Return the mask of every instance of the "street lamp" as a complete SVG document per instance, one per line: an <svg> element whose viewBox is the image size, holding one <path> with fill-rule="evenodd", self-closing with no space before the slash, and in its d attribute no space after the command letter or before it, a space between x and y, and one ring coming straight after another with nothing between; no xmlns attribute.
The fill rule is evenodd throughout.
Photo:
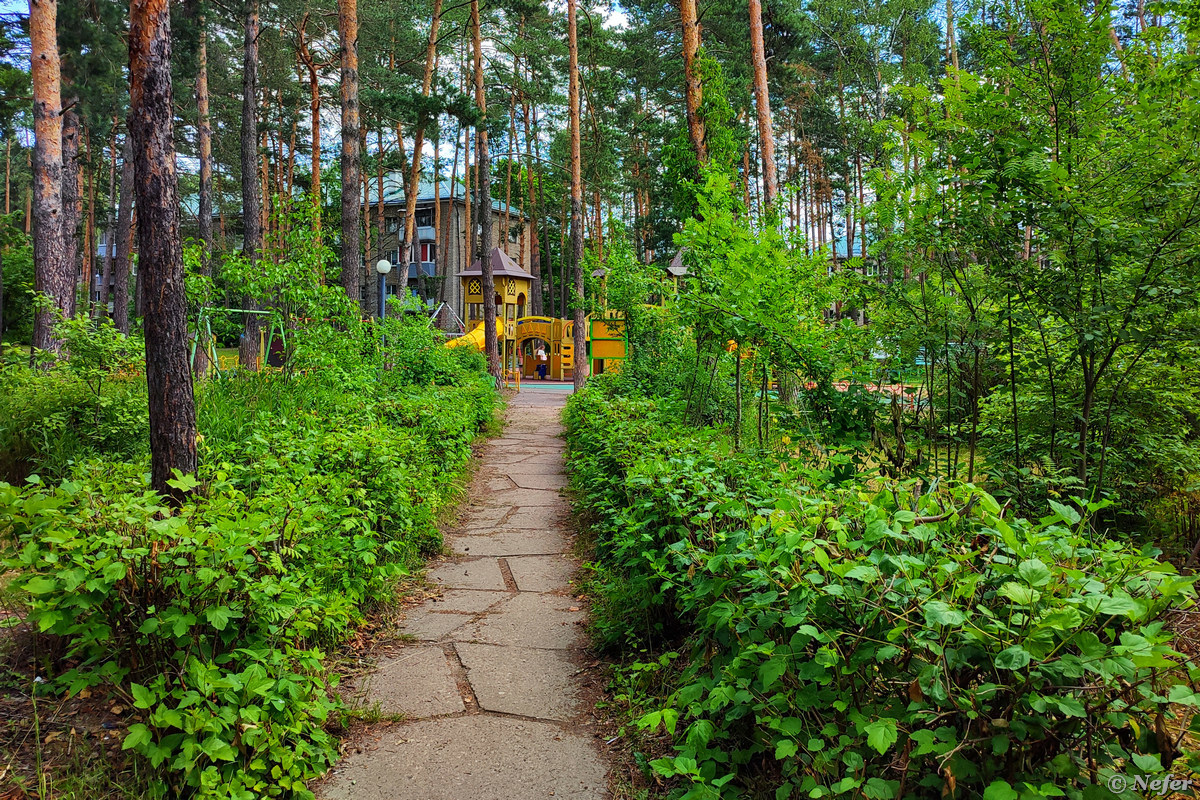
<svg viewBox="0 0 1200 800"><path fill-rule="evenodd" d="M386 277L394 267L387 259L381 259L376 263L375 268L379 276L379 302L378 315L381 321L385 315L386 291Z"/></svg>

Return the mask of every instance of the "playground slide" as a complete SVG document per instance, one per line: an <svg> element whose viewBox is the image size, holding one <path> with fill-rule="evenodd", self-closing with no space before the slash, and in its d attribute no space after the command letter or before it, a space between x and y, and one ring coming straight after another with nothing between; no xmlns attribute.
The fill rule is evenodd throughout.
<svg viewBox="0 0 1200 800"><path fill-rule="evenodd" d="M460 337L448 341L445 346L449 347L470 346L482 352L485 346L485 339L484 324L481 322L470 332Z"/></svg>

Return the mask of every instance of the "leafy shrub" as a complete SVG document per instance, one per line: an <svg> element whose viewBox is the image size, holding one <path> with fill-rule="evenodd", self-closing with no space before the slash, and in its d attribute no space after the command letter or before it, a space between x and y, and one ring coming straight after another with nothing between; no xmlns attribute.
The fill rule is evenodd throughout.
<svg viewBox="0 0 1200 800"><path fill-rule="evenodd" d="M112 379L103 383L97 394L83 378L59 368L47 374L21 366L12 366L0 380L0 479L18 482L34 472L51 479L65 476L76 462L97 457L120 459L135 458L148 451L146 391L144 379L135 378Z"/></svg>
<svg viewBox="0 0 1200 800"><path fill-rule="evenodd" d="M199 472L176 480L178 488L194 490L179 509L168 508L145 486L146 458L83 460L83 446L61 461L67 478L53 489L35 475L24 490L0 482L0 531L17 545L3 567L17 573L11 589L27 603L29 623L62 642L63 658L48 664L50 691L71 692L102 684L127 697L139 713L123 743L150 766L160 795L243 798L311 796L304 783L324 772L336 757L336 743L324 725L339 708L322 665L323 649L344 642L369 608L390 598L394 578L441 545L436 517L451 499L474 437L491 419L497 401L490 381L474 361L428 355L438 366L415 384L384 369L372 338L355 326L335 337L332 325L321 323L298 333L295 364L304 365L310 336L332 339L326 358L341 357L336 368L240 375L198 384ZM141 420L127 423L126 434L144 443L145 381L105 379L96 393L65 367L44 375L5 376L20 394L0 401L53 410L78 407L90 412L122 386ZM96 420L65 417L57 429L62 437L86 435ZM417 350L437 339L426 329L408 334ZM46 464L50 455L34 440L30 464Z"/></svg>
<svg viewBox="0 0 1200 800"><path fill-rule="evenodd" d="M1194 577L1182 577L1155 555L1092 535L1081 513L1060 503L1042 520L1010 519L992 497L970 485L924 494L911 482L875 489L831 486L814 471L734 453L712 431L690 431L665 422L652 401L599 396L588 390L570 399L567 414L572 479L582 511L597 519L601 639L610 643L676 645L691 655L663 706L639 720L647 729L663 726L676 737L678 755L653 762L656 772L684 780L687 798L864 796L872 799L983 793L988 800L1067 795L1074 798L1108 796L1104 781L1114 773L1161 773L1180 755L1188 708L1200 702L1188 683L1190 663L1175 649L1165 615L1194 601Z"/></svg>
<svg viewBox="0 0 1200 800"><path fill-rule="evenodd" d="M306 542L324 507L284 505L274 496L247 497L219 478L208 486L208 492L172 514L152 491L129 491L128 475L107 479L108 465L80 481L66 481L53 490L35 486L25 493L0 483L0 519L16 533L21 549L5 566L22 571L16 586L30 596L28 621L41 632L61 636L69 645L65 656L79 664L58 677L58 684L72 693L100 682L122 686L142 713L123 744L173 776L161 788L203 790L208 797L288 796L331 763L336 748L321 726L334 705L326 696L319 651L305 647L322 628L347 626L352 599L322 590L302 562L312 552Z"/></svg>
<svg viewBox="0 0 1200 800"><path fill-rule="evenodd" d="M0 479L18 482L34 472L51 479L65 476L75 462L97 457L132 458L148 450L145 382L135 374L141 354L141 343L119 333L108 320L98 322L82 317L58 321L57 330L70 356L47 369L31 369L26 363L14 362L0 368Z"/></svg>

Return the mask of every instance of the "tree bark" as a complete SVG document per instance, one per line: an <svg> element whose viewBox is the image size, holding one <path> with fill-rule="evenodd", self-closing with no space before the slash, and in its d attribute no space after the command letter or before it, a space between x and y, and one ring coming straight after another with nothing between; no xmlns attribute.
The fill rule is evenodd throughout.
<svg viewBox="0 0 1200 800"><path fill-rule="evenodd" d="M406 187L403 235L400 242L402 261L407 266L409 256L408 252L414 241L416 204L418 195L426 121L426 117L423 112L419 117L414 136L413 150L408 187ZM431 92L435 61L437 53L437 38L441 20L443 0L434 0L430 31L426 51L426 57L422 87L422 97L428 98ZM427 292L424 274L420 266L421 261L419 249L415 260L418 264L417 287L419 295L424 302Z"/></svg>
<svg viewBox="0 0 1200 800"><path fill-rule="evenodd" d="M80 121L76 109L78 98L72 97L63 101L62 128L62 188L63 232L66 264L71 276L72 283L66 315L72 317L76 313L77 301L76 277L83 277L80 264L81 254L79 239L81 215L81 200L79 174Z"/></svg>
<svg viewBox="0 0 1200 800"><path fill-rule="evenodd" d="M86 175L88 206L83 250L82 255L83 283L87 290L87 300L77 310L77 315L91 315L93 310L92 301L95 291L96 270L95 265L96 237L95 216L95 161L93 157L93 141L86 126L84 132L87 154L87 170Z"/></svg>
<svg viewBox="0 0 1200 800"><path fill-rule="evenodd" d="M490 373L497 378L501 378L501 368L497 330L497 307L493 272L490 254L492 247L490 164L486 118L486 98L484 84L481 26L478 0L471 0L470 8L474 50L474 76L476 103L483 123L477 128L476 152L478 211L477 218L480 230L479 249L482 275L485 336L485 349Z"/></svg>
<svg viewBox="0 0 1200 800"><path fill-rule="evenodd" d="M308 73L310 96L311 153L311 174L310 197L315 210L313 222L315 229L319 232L321 228L321 190L320 186L321 170L321 135L320 112L321 104L319 80L315 62L305 39L305 30L308 17L306 13L299 26L299 36L298 53ZM323 274L320 280L324 281Z"/></svg>
<svg viewBox="0 0 1200 800"><path fill-rule="evenodd" d="M191 370L188 363L186 304L177 197L177 180L173 139L173 113L170 65L170 0L132 0L130 16L130 135L133 145L138 214L139 262L145 288L146 305L145 328L152 489L179 501L185 493L167 486L175 471L187 475L196 472L196 423Z"/></svg>
<svg viewBox="0 0 1200 800"><path fill-rule="evenodd" d="M249 0L245 9L243 59L243 86L240 152L243 235L243 255L254 269L263 245L261 218L262 200L259 191L257 106L258 100L258 61L259 11L258 0ZM259 360L260 314L243 313L243 332L239 350L239 362L244 368L257 369ZM247 310L256 310L258 298L245 297L242 302ZM139 234L142 229L139 221Z"/></svg>
<svg viewBox="0 0 1200 800"><path fill-rule="evenodd" d="M527 97L523 109L526 150L528 195L529 200L526 215L529 219L529 230L527 235L530 240L530 272L535 279L532 303L532 313L539 316L543 314L544 296L541 273L541 260L537 224L537 199L534 175L535 165L533 157L534 148L531 140L530 109Z"/></svg>
<svg viewBox="0 0 1200 800"><path fill-rule="evenodd" d="M132 222L134 179L132 140L127 132L122 149L122 166L116 232L116 250L114 263L113 318L116 327L127 336L130 332L129 299L129 284L132 244Z"/></svg>
<svg viewBox="0 0 1200 800"><path fill-rule="evenodd" d="M108 199L105 224L105 238L106 244L98 298L95 313L96 319L103 318L108 312L108 306L111 296L111 286L116 238L115 223L115 204L117 187L116 180L116 166L118 161L116 145L117 123L114 117L109 146L110 165L109 176Z"/></svg>
<svg viewBox="0 0 1200 800"><path fill-rule="evenodd" d="M690 141L697 158L701 164L706 163L708 159L705 137L705 127L700 112L702 100L702 84L697 73L696 62L701 42L701 34L698 19L696 0L680 0L680 14L682 26L686 116Z"/></svg>
<svg viewBox="0 0 1200 800"><path fill-rule="evenodd" d="M197 138L199 163L198 216L198 233L201 246L201 273L206 276L211 276L210 259L213 245L212 232L212 134L209 105L206 20L202 14L199 19L198 72L196 82L197 122Z"/></svg>
<svg viewBox="0 0 1200 800"><path fill-rule="evenodd" d="M61 79L56 30L57 0L31 0L29 17L35 136L33 164L32 216L37 219L34 237L35 291L49 300L49 307L38 310L35 315L32 344L34 348L56 354L60 352L62 342L53 337L57 314L70 315L74 273L67 257L62 186L63 127L61 101Z"/></svg>
<svg viewBox="0 0 1200 800"><path fill-rule="evenodd" d="M361 169L359 98L357 0L338 0L338 17L341 52L341 126L342 149L341 159L342 205L341 283L353 303L360 304L361 254L360 250L361 202L360 191Z"/></svg>
<svg viewBox="0 0 1200 800"><path fill-rule="evenodd" d="M749 0L749 12L757 119L761 148L765 205L769 208L773 206L778 193L775 157L775 147L770 106L764 38L763 33L761 0Z"/></svg>
<svg viewBox="0 0 1200 800"><path fill-rule="evenodd" d="M573 383L576 391L582 390L586 383L590 367L586 346L583 263L583 221L582 217L583 193L581 169L580 118L580 97L577 32L577 0L568 0L570 155L571 184L570 189L571 238L573 266L572 318L573 322ZM683 0L684 5L691 3L694 14L694 0Z"/></svg>

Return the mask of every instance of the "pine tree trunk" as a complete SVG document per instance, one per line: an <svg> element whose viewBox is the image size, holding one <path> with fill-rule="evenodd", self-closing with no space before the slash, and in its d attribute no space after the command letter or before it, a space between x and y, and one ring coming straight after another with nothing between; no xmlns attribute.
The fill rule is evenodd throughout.
<svg viewBox="0 0 1200 800"><path fill-rule="evenodd" d="M63 126L61 102L60 69L56 30L57 0L31 0L29 21L35 136L32 176L32 214L26 218L37 217L34 238L35 291L50 301L49 307L41 309L34 315L33 348L58 354L62 343L54 337L56 313L70 316L74 272L67 257L64 204L62 188L63 172Z"/></svg>
<svg viewBox="0 0 1200 800"><path fill-rule="evenodd" d="M698 20L696 0L680 0L680 14L682 26L686 116L690 141L699 162L703 164L708 161L703 119L699 113L702 100L702 86L697 70L696 61L701 43L700 26Z"/></svg>
<svg viewBox="0 0 1200 800"><path fill-rule="evenodd" d="M410 175L405 197L405 209L402 247L410 247L415 240L415 216L422 162L422 152L427 121L423 113L419 119L415 131ZM422 87L422 96L426 98L430 96L437 52L437 40L441 19L443 0L434 0L430 31L427 44L425 64ZM417 258L412 259L418 263L417 284L418 294L423 302L428 294L418 246ZM407 253L402 253L402 261L407 265L408 259Z"/></svg>
<svg viewBox="0 0 1200 800"><path fill-rule="evenodd" d="M170 6L168 0L132 0L130 15L130 136L133 141L139 236L139 270L144 276L146 302L145 333L151 460L151 485L156 491L180 501L185 493L167 486L175 471L187 475L196 472L196 423L191 370L188 363L186 304L177 197L177 181L173 135L173 114L170 66Z"/></svg>
<svg viewBox="0 0 1200 800"><path fill-rule="evenodd" d="M95 316L99 319L107 315L110 299L116 237L115 224L115 204L117 187L116 180L116 167L118 160L116 146L117 125L115 116L109 144L110 167L109 174L108 198L105 225L105 252Z"/></svg>
<svg viewBox="0 0 1200 800"><path fill-rule="evenodd" d="M313 221L315 229L319 232L321 228L321 190L320 186L321 170L321 131L320 116L321 102L319 81L315 62L305 40L305 32L308 16L306 12L299 26L298 54L308 73L310 97L311 173L310 198L315 210ZM324 274L319 278L324 283Z"/></svg>
<svg viewBox="0 0 1200 800"><path fill-rule="evenodd" d="M586 348L586 318L584 304L583 247L583 191L581 170L580 115L580 95L577 32L577 0L568 0L570 155L571 182L570 193L571 237L573 269L572 315L573 323L573 383L576 391L582 390L588 377L590 365ZM682 0L685 5L691 2L694 13L694 0Z"/></svg>
<svg viewBox="0 0 1200 800"><path fill-rule="evenodd" d="M198 235L200 246L200 274L205 277L212 277L213 232L212 185L212 136L209 101L206 17L199 15L198 68L195 91L197 106L197 146L199 161L198 211ZM207 331L196 330L197 343L193 365L194 374L198 376L205 375L210 367L208 353L211 346Z"/></svg>
<svg viewBox="0 0 1200 800"><path fill-rule="evenodd" d="M263 245L263 236L261 220L262 202L259 183L258 154L259 135L257 121L258 87L258 61L259 11L258 0L248 0L244 21L242 122L240 153L243 235L243 254L252 266L256 265ZM243 332L239 350L239 364L248 369L257 369L259 365L259 342L261 326L260 314L243 313ZM242 302L247 310L256 310L258 298L245 297Z"/></svg>
<svg viewBox="0 0 1200 800"><path fill-rule="evenodd" d="M357 0L338 0L339 37L341 48L341 124L342 151L341 158L342 204L341 283L353 303L360 304L360 281L362 273L360 246L361 208L362 198L360 194L361 168L359 100Z"/></svg>
<svg viewBox="0 0 1200 800"><path fill-rule="evenodd" d="M769 208L773 206L778 193L777 180L777 172L774 153L775 147L771 115L767 76L767 67L763 32L761 0L749 0L750 29L754 72L754 84L758 129L761 143L765 205Z"/></svg>
<svg viewBox="0 0 1200 800"><path fill-rule="evenodd" d="M485 351L488 361L489 371L494 377L501 378L501 368L497 330L497 308L493 270L490 254L492 249L492 214L490 168L487 127L486 122L477 128L476 159L477 168L478 218L480 231L480 260L482 273L485 338ZM478 0L471 0L470 9L474 51L474 75L476 104L482 119L486 120L486 99L483 75L483 58L480 13Z"/></svg>
<svg viewBox="0 0 1200 800"><path fill-rule="evenodd" d="M542 282L541 257L537 224L537 199L534 175L536 167L533 157L534 149L530 134L530 105L527 98L523 104L526 151L528 194L527 214L529 221L529 230L527 235L530 240L530 273L535 277L532 304L532 313L538 316L543 315L544 301L544 292Z"/></svg>
<svg viewBox="0 0 1200 800"><path fill-rule="evenodd" d="M129 284L133 233L132 226L134 175L132 148L132 140L127 132L122 149L122 166L116 232L116 250L114 264L113 319L118 330L127 335L130 333L129 303L130 299Z"/></svg>
<svg viewBox="0 0 1200 800"><path fill-rule="evenodd" d="M385 209L384 196L384 148L381 129L377 133L378 158L377 163L377 218L376 222L377 246L380 260L384 255ZM397 262L394 266L393 277L399 279L399 285L406 285L407 277L407 268L406 255L403 242L398 249ZM403 153L403 141L397 136L397 148ZM385 281L385 294L383 299L386 307L386 278ZM398 272L402 266L403 273Z"/></svg>
<svg viewBox="0 0 1200 800"><path fill-rule="evenodd" d="M63 229L65 256L72 283L66 316L75 316L77 304L77 278L82 277L80 262L81 253L79 240L81 215L81 198L79 176L80 121L76 109L78 97L72 97L64 101L62 137L62 183Z"/></svg>
<svg viewBox="0 0 1200 800"><path fill-rule="evenodd" d="M26 149L27 168L31 176L30 184L26 186L25 194L24 233L28 236L31 232L33 198L34 171L32 166L33 162L33 149ZM61 194L61 185L60 188L60 196Z"/></svg>
<svg viewBox="0 0 1200 800"><path fill-rule="evenodd" d="M197 136L199 164L198 213L198 232L201 248L201 273L206 276L211 276L210 259L213 247L212 230L212 134L209 104L206 21L203 15L199 18L198 72L196 82L197 122Z"/></svg>
<svg viewBox="0 0 1200 800"><path fill-rule="evenodd" d="M77 310L78 317L86 314L90 317L93 311L92 299L95 295L95 282L96 278L95 261L96 246L95 241L96 230L95 223L95 178L92 140L88 129L84 127L84 133L87 152L87 166L86 179L88 204L84 243L82 254L83 283L87 290L86 301Z"/></svg>

